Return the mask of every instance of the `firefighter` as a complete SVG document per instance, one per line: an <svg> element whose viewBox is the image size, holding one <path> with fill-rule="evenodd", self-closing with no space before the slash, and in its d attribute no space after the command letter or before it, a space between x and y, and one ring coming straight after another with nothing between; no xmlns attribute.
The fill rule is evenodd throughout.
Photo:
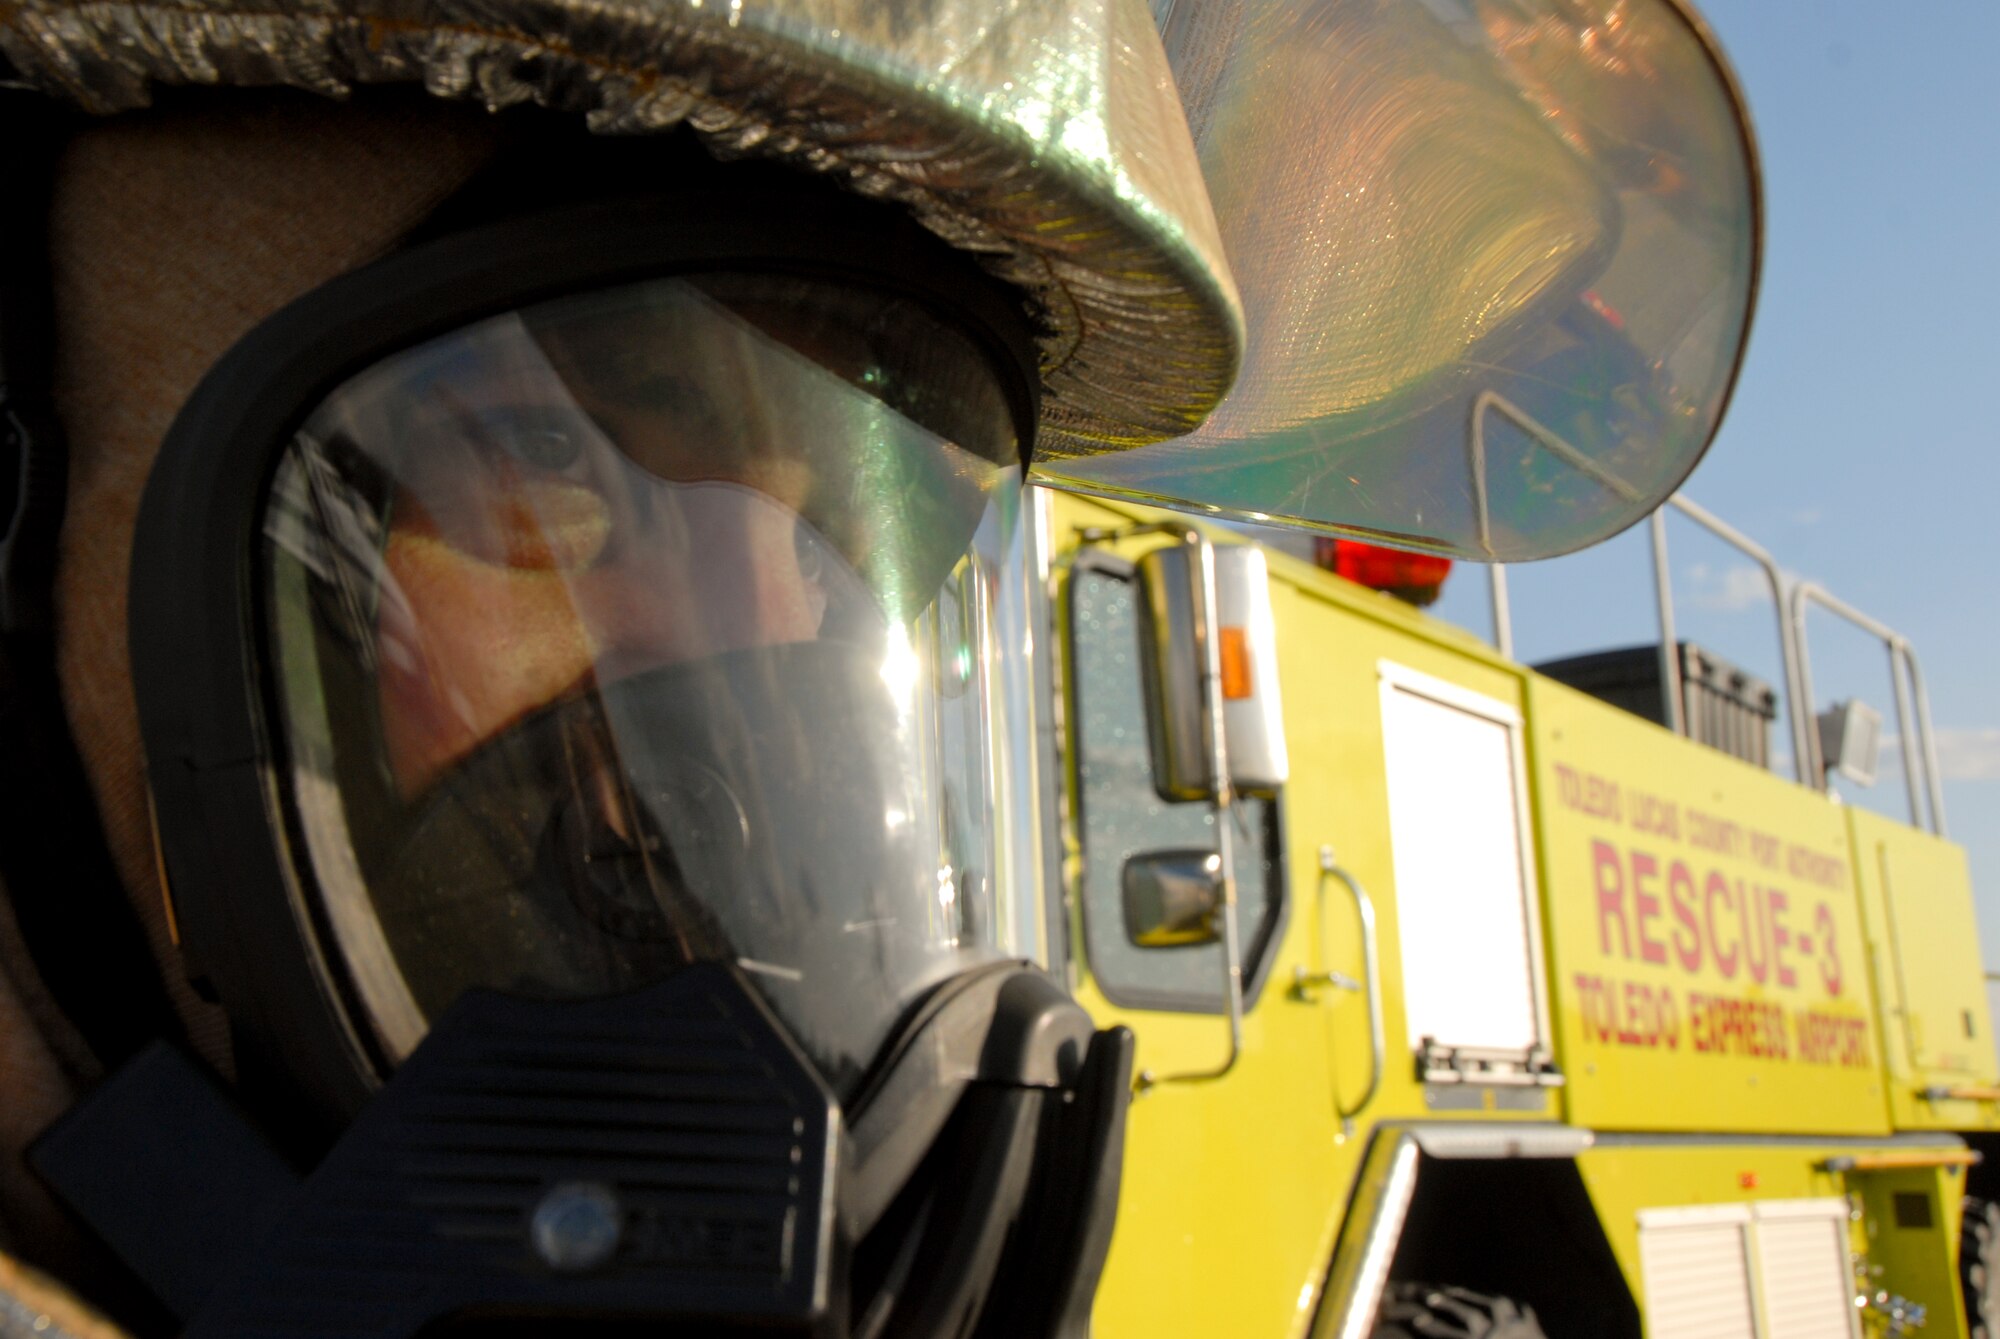
<svg viewBox="0 0 2000 1339"><path fill-rule="evenodd" d="M1705 448L1732 379L1755 275L1755 187L1728 80L1677 7L1572 6L1519 33L1481 6L1309 6L1290 23L1241 23L1234 7L1154 5L1186 63L1180 90L1141 0L634 0L15 1L0 8L0 829L0 1326L87 1331L97 1324L61 1280L138 1332L381 1334L588 1324L868 1336L1081 1334L1116 1208L1132 1049L1034 967L1037 853L1000 752L1035 748L1032 676L1001 661L994 625L1031 633L1022 477L1507 560L1551 554L1615 530L1653 507ZM1587 299L1644 316L1642 378L1608 388L1587 356L1558 384L1541 370L1596 325L1561 322ZM1598 109L1684 108L1690 171L1604 148ZM1265 312L1249 339L1223 239Z"/></svg>
<svg viewBox="0 0 2000 1339"><path fill-rule="evenodd" d="M933 780L974 729L912 639L981 548L1007 543L1025 464L1158 440L1197 424L1229 386L1241 344L1239 313L1165 61L1141 4L647 4L537 3L138 6L38 0L0 12L8 124L0 353L12 509L4 552L6 811L0 820L0 1333L171 1332L412 1332L437 1323L615 1319L834 1335L1081 1334L1114 1209L1131 1048L1009 951L970 851L981 805Z"/></svg>

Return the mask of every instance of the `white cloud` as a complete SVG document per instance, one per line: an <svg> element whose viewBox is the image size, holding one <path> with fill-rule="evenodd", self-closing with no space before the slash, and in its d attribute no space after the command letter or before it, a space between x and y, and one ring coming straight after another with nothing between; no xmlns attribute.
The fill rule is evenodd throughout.
<svg viewBox="0 0 2000 1339"><path fill-rule="evenodd" d="M1940 775L1947 781L1985 781L2000 780L2000 729L1984 728L1944 728L1933 731ZM1880 742L1878 773L1885 777L1902 775L1900 736L1886 731Z"/></svg>
<svg viewBox="0 0 2000 1339"><path fill-rule="evenodd" d="M1944 729L1935 731L1940 771L1946 779L1958 781L2000 780L2000 729Z"/></svg>
<svg viewBox="0 0 2000 1339"><path fill-rule="evenodd" d="M1793 513L1791 517L1793 524L1800 526L1810 526L1818 524L1823 518L1823 512L1819 507L1809 506Z"/></svg>
<svg viewBox="0 0 2000 1339"><path fill-rule="evenodd" d="M1693 588L1688 597L1692 606L1713 612L1734 613L1771 607L1771 590L1769 580L1762 569L1753 565L1739 564L1718 571L1705 563L1699 563L1688 569Z"/></svg>

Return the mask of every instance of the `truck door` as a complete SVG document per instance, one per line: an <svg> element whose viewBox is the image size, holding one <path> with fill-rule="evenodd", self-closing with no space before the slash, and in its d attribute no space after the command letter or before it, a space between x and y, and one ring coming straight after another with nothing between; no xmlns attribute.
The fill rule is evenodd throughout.
<svg viewBox="0 0 2000 1339"><path fill-rule="evenodd" d="M1866 952L1883 1013L1883 1043L1891 1079L1891 1117L1898 1128L1992 1129L1995 1122L1996 1063L1968 871L1963 850L1945 841L1854 807L1845 810L1851 836L1854 877L1860 890L1868 942ZM1836 978L1857 955L1822 934L1818 948L1821 976ZM1844 871L1818 869L1801 861L1793 876L1804 883L1844 884Z"/></svg>
<svg viewBox="0 0 2000 1339"><path fill-rule="evenodd" d="M1274 798L1241 798L1233 811L1244 993L1244 1046L1229 1072L1213 1079L1160 1082L1142 1091L1131 1109L1118 1225L1094 1320L1099 1336L1182 1334L1298 1334L1310 1317L1335 1215L1333 1107L1318 1011L1287 1002L1282 983L1300 959L1288 895L1283 793ZM1069 808L1065 829L1072 965L1077 996L1100 1020L1126 1023L1138 1036L1138 1068L1163 1077L1215 1070L1228 1055L1222 947L1215 942L1149 946L1135 941L1125 910L1125 881L1147 865L1216 849L1208 802L1163 800L1152 775L1140 642L1141 594L1132 564L1107 552L1086 548L1071 566L1059 619L1066 645L1064 696Z"/></svg>

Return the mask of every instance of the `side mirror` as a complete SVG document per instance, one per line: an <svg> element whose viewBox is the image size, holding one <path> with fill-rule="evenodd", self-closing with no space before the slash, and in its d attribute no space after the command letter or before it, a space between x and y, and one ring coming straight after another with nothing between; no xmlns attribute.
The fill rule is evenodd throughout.
<svg viewBox="0 0 2000 1339"><path fill-rule="evenodd" d="M1126 861L1120 874L1127 936L1139 948L1161 948L1195 946L1217 942L1224 901L1220 855L1211 849L1162 849L1135 855Z"/></svg>
<svg viewBox="0 0 2000 1339"><path fill-rule="evenodd" d="M1204 618L1196 545L1175 543L1151 551L1137 563L1142 592L1142 649L1154 783L1159 795L1172 802L1210 798L1216 790L1206 738L1206 703L1203 684L1208 635L1218 639L1230 779L1238 793L1273 795L1289 777L1277 672L1277 647L1267 571L1262 550L1247 546L1214 547L1217 610Z"/></svg>

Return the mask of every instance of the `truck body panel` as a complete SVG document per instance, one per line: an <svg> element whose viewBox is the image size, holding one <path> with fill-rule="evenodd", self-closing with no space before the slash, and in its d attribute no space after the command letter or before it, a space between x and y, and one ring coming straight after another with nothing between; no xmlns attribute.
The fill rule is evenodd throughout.
<svg viewBox="0 0 2000 1339"><path fill-rule="evenodd" d="M1553 977L1570 1120L1598 1129L1873 1134L1889 1129L1843 811L1809 791L1563 686L1537 678L1530 694Z"/></svg>
<svg viewBox="0 0 2000 1339"><path fill-rule="evenodd" d="M1858 808L1845 809L1867 932L1868 963L1880 1001L1891 1116L1896 1128L1915 1130L1983 1130L2000 1128L2000 1109L1992 1100L1923 1096L1926 1092L1992 1088L2000 1078L1973 914L1972 894L1963 850L1952 843Z"/></svg>
<svg viewBox="0 0 2000 1339"><path fill-rule="evenodd" d="M1636 1308L1635 1334L1883 1334L1888 1305L1922 1305L1926 1335L1966 1335L1957 1235L1971 1156L1957 1134L1993 1128L1995 1070L1962 852L1948 842L1851 807L1508 662L1471 635L1278 551L1267 554L1291 776L1267 809L1269 832L1238 818L1244 997L1241 1052L1229 1067L1218 947L1143 949L1126 944L1112 870L1171 828L1173 804L1145 793L1143 696L1131 562L1159 537L1104 538L1158 514L1062 493L1047 500L1059 681L1065 935L1052 935L1078 998L1101 1023L1133 1027L1143 1079L1131 1110L1120 1216L1094 1315L1096 1334L1370 1334L1369 1320L1345 1313L1358 1258L1385 1280L1466 1256L1466 1242L1421 1243L1395 1233L1455 1219L1474 1246L1509 1236L1603 1251L1624 1301L1555 1300L1572 1333L1624 1333L1616 1307ZM1433 1131L1486 1129L1491 1145L1434 1137L1386 1202L1366 1177L1372 1151ZM1484 1164L1519 1202L1429 1204ZM1555 1166L1580 1187L1581 1220L1529 1202ZM1383 1048L1375 1054L1360 895L1373 905ZM1482 1029L1487 1051L1425 1029ZM1119 784L1138 792L1129 820L1110 796ZM1435 1279L1504 1290L1505 1276ZM1573 1149L1532 1147L1566 1125ZM1456 982L1431 970L1439 953L1454 954ZM1455 755L1478 782L1440 770ZM1178 832L1208 832L1194 808Z"/></svg>

